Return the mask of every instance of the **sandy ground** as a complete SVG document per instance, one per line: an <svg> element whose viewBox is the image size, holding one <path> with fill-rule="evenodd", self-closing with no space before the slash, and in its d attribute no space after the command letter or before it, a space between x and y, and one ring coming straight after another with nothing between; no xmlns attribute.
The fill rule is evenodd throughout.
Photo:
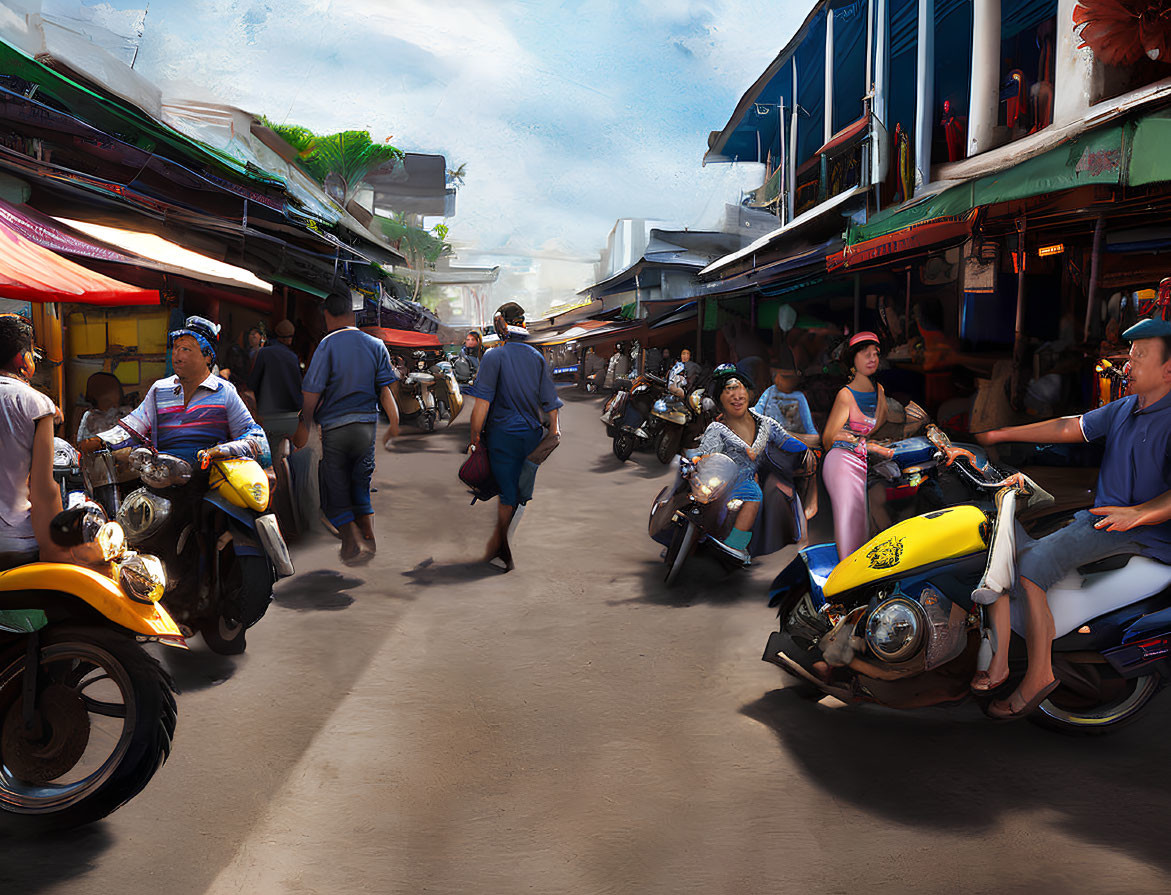
<svg viewBox="0 0 1171 895"><path fill-rule="evenodd" d="M646 510L669 474L648 453L623 466L611 457L599 420L600 400L567 395L564 444L543 468L516 543L517 571L504 576L476 563L495 508L470 505L455 477L467 423L428 436L409 434L379 460L376 502L381 549L374 563L355 572L335 570L336 541L299 546L298 577L286 582L241 660L218 658L201 649L164 656L183 688L175 753L144 793L104 822L67 835L32 841L0 841L0 893L138 893L539 893L1167 892L1171 778L1165 769L1171 700L1133 729L1104 740L1070 740L1024 724L994 726L973 709L905 713L810 702L760 655L774 620L764 593L791 550L731 577L699 557L673 591L664 589L657 547L646 535Z"/></svg>

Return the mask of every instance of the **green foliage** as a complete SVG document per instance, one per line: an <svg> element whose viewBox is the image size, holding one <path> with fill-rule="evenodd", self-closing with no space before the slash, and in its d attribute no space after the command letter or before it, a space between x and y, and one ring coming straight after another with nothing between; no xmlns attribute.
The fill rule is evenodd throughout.
<svg viewBox="0 0 1171 895"><path fill-rule="evenodd" d="M336 177L340 182L342 206L347 205L370 172L389 162L401 161L404 152L387 143L379 144L373 142L368 131L353 130L324 135L318 135L306 128L295 125L277 125L262 117L261 122L269 127L297 151L303 168L323 186L330 176Z"/></svg>
<svg viewBox="0 0 1171 895"><path fill-rule="evenodd" d="M445 224L438 224L431 232L409 224L403 214L400 213L391 218L376 216L376 221L380 224L384 234L406 258L415 275L412 285L412 296L415 301L420 301L423 293L424 268L428 266L434 267L440 258L451 254L452 248L445 240L449 230Z"/></svg>

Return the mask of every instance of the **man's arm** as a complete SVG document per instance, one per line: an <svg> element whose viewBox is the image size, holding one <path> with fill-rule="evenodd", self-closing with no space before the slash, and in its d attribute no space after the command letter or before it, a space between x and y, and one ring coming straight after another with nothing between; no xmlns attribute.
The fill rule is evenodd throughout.
<svg viewBox="0 0 1171 895"><path fill-rule="evenodd" d="M399 435L399 417L397 405L390 386L383 386L380 390L379 395L380 403L388 418L389 422L387 435L384 441L384 446L390 447L391 439Z"/></svg>
<svg viewBox="0 0 1171 895"><path fill-rule="evenodd" d="M1093 515L1104 517L1095 522L1095 528L1108 531L1128 531L1138 526L1159 524L1171 520L1171 490L1158 497L1141 504L1129 507L1109 506L1096 507L1089 509Z"/></svg>
<svg viewBox="0 0 1171 895"><path fill-rule="evenodd" d="M559 424L559 409L552 409L547 412L549 424L549 434L559 437L561 434Z"/></svg>
<svg viewBox="0 0 1171 895"><path fill-rule="evenodd" d="M60 491L53 477L53 416L45 416L37 420L35 426L29 484L29 495L31 507L31 517L35 536L43 560L53 557L59 550L52 542L50 536L50 522L62 509Z"/></svg>
<svg viewBox="0 0 1171 895"><path fill-rule="evenodd" d="M470 445L478 448L480 444L482 430L487 418L491 402L481 398L474 398L475 403L472 411L470 427L471 427L471 432ZM555 418L551 416L551 420Z"/></svg>
<svg viewBox="0 0 1171 895"><path fill-rule="evenodd" d="M303 448L307 442L309 433L309 428L314 418L314 414L320 399L320 392L302 391L302 397L303 401L300 421L292 439L294 447L298 449Z"/></svg>
<svg viewBox="0 0 1171 895"><path fill-rule="evenodd" d="M974 435L980 444L989 445L1012 442L1047 444L1054 443L1084 443L1086 439L1081 426L1079 416L1072 416L1047 421L991 430Z"/></svg>

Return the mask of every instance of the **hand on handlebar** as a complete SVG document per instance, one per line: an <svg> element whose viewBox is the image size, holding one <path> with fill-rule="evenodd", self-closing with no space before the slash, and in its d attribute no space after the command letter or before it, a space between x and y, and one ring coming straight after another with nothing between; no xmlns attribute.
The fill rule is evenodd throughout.
<svg viewBox="0 0 1171 895"><path fill-rule="evenodd" d="M950 444L943 450L946 457L946 466L951 466L957 459L964 458L974 467L978 464L975 455L971 452L965 449Z"/></svg>
<svg viewBox="0 0 1171 895"><path fill-rule="evenodd" d="M200 468L206 470L210 465L213 460L226 458L228 456L219 445L196 453Z"/></svg>

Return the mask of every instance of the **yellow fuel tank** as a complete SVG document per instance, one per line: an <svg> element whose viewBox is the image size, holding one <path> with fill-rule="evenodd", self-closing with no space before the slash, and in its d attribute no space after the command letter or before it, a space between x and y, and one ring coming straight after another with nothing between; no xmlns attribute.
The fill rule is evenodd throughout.
<svg viewBox="0 0 1171 895"><path fill-rule="evenodd" d="M822 589L827 598L878 580L906 574L922 566L965 556L987 549L990 527L984 512L974 506L963 505L932 512L905 520L880 533L835 567Z"/></svg>

